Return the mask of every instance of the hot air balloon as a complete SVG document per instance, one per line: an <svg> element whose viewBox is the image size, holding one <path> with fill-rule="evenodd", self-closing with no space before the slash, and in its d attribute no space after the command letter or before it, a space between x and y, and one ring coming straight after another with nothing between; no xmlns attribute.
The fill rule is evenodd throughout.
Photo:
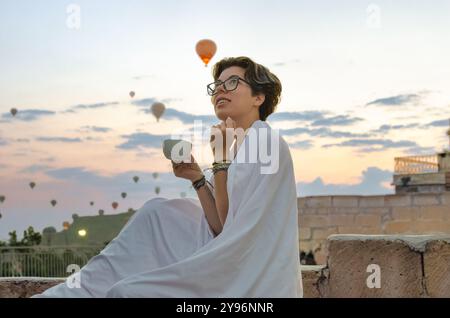
<svg viewBox="0 0 450 318"><path fill-rule="evenodd" d="M0 220L2 218L2 214L0 212Z"/></svg>
<svg viewBox="0 0 450 318"><path fill-rule="evenodd" d="M101 208L98 212L99 215L102 216L104 215L104 210L102 209Z"/></svg>
<svg viewBox="0 0 450 318"><path fill-rule="evenodd" d="M157 179L159 174L156 172L155 172L152 174L154 179Z"/></svg>
<svg viewBox="0 0 450 318"><path fill-rule="evenodd" d="M114 202L113 201L112 206L115 210L118 206L118 203L117 202Z"/></svg>
<svg viewBox="0 0 450 318"><path fill-rule="evenodd" d="M57 201L53 199L54 200L51 200L50 204L51 203L53 207L57 204Z"/></svg>
<svg viewBox="0 0 450 318"><path fill-rule="evenodd" d="M29 185L32 190L35 186L36 185L35 182L30 182Z"/></svg>
<svg viewBox="0 0 450 318"><path fill-rule="evenodd" d="M70 223L68 221L64 221L66 222L63 222L63 228L64 230L68 230L70 226Z"/></svg>
<svg viewBox="0 0 450 318"><path fill-rule="evenodd" d="M17 114L18 110L16 108L12 108L10 111L10 113L14 116Z"/></svg>
<svg viewBox="0 0 450 318"><path fill-rule="evenodd" d="M139 177L138 176L134 176L133 179L135 183L137 183L139 179Z"/></svg>
<svg viewBox="0 0 450 318"><path fill-rule="evenodd" d="M199 56L204 63L205 63L205 67L207 66L209 62L215 54L217 49L217 47L214 41L208 39L204 39L199 41L198 41L196 45L196 51Z"/></svg>
<svg viewBox="0 0 450 318"><path fill-rule="evenodd" d="M94 202L92 201L90 201L90 205L93 206L94 204Z"/></svg>
<svg viewBox="0 0 450 318"><path fill-rule="evenodd" d="M130 91L129 94L132 99L135 95L135 92L134 91Z"/></svg>
<svg viewBox="0 0 450 318"><path fill-rule="evenodd" d="M159 119L163 114L165 110L165 106L164 104L159 102L156 102L152 104L151 110L153 114L156 118L159 123Z"/></svg>
<svg viewBox="0 0 450 318"><path fill-rule="evenodd" d="M6 197L3 195L1 195L0 198L0 203L3 203Z"/></svg>
<svg viewBox="0 0 450 318"><path fill-rule="evenodd" d="M160 188L161 187L157 186L155 188L155 193L158 195L160 192Z"/></svg>
<svg viewBox="0 0 450 318"><path fill-rule="evenodd" d="M126 198L127 194L126 192L122 192L121 195L122 198Z"/></svg>

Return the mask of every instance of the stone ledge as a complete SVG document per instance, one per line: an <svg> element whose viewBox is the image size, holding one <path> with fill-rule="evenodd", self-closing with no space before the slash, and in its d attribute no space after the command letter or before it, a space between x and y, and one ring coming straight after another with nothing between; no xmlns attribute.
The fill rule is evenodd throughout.
<svg viewBox="0 0 450 318"><path fill-rule="evenodd" d="M52 278L30 277L4 277L0 279L0 298L27 298L33 295L41 293L47 289L65 281L65 278Z"/></svg>
<svg viewBox="0 0 450 318"><path fill-rule="evenodd" d="M301 266L304 294L304 298L377 297L381 298L394 297L450 297L450 236L446 235L332 235L328 237L327 244L329 250L327 264L322 266ZM65 278L8 277L0 279L0 298L19 298L30 297L64 281ZM378 266L380 273L380 288L370 288L367 284L368 278L375 272L367 271L372 264Z"/></svg>

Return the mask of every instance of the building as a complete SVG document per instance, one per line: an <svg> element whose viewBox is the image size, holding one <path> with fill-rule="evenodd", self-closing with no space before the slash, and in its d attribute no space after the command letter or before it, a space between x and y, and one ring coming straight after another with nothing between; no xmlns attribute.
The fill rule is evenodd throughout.
<svg viewBox="0 0 450 318"><path fill-rule="evenodd" d="M395 168L392 185L394 185L396 194L414 193L437 193L450 191L450 146L449 150L443 151L434 155L415 156L401 157L395 158ZM450 141L450 128L446 133Z"/></svg>

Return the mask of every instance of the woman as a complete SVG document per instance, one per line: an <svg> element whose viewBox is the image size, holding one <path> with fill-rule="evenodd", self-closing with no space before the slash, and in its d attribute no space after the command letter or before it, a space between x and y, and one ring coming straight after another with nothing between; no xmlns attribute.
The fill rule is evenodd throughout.
<svg viewBox="0 0 450 318"><path fill-rule="evenodd" d="M215 160L212 178L207 182L195 159L190 163L172 163L175 176L191 180L200 200L156 198L148 201L137 211L115 239L98 255L92 258L82 270L67 279L72 284L62 283L35 297L299 297L303 295L299 261L297 218L297 201L292 159L287 144L265 121L278 104L281 92L281 82L268 69L246 57L225 58L215 65L213 71L214 82L207 86L216 115L222 122L212 128L211 144ZM269 147L275 162L275 168L264 167L261 158ZM237 140L236 145L229 151L230 138Z"/></svg>

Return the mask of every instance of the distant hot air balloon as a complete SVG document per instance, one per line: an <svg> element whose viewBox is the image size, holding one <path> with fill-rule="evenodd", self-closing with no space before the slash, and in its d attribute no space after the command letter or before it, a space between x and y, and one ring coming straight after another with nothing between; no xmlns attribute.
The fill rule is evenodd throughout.
<svg viewBox="0 0 450 318"><path fill-rule="evenodd" d="M51 203L53 207L57 204L57 201L53 199L54 200L51 200L50 204Z"/></svg>
<svg viewBox="0 0 450 318"><path fill-rule="evenodd" d="M161 187L157 186L155 188L155 193L158 195L160 192L160 188Z"/></svg>
<svg viewBox="0 0 450 318"><path fill-rule="evenodd" d="M102 209L101 208L98 212L99 215L102 216L104 215L104 210Z"/></svg>
<svg viewBox="0 0 450 318"><path fill-rule="evenodd" d="M134 91L130 91L130 93L129 94L132 99L135 95L135 92Z"/></svg>
<svg viewBox="0 0 450 318"><path fill-rule="evenodd" d="M215 54L217 49L217 47L214 41L208 39L204 39L199 41L198 41L196 45L196 51L199 56L204 63L205 63L205 67L207 66L209 62Z"/></svg>
<svg viewBox="0 0 450 318"><path fill-rule="evenodd" d="M115 210L118 206L118 203L117 202L114 202L113 201L112 206Z"/></svg>
<svg viewBox="0 0 450 318"><path fill-rule="evenodd" d="M2 218L2 214L0 212L0 220Z"/></svg>
<svg viewBox="0 0 450 318"><path fill-rule="evenodd" d="M0 203L3 203L6 197L3 195L1 195L0 198Z"/></svg>
<svg viewBox="0 0 450 318"><path fill-rule="evenodd" d="M154 179L157 179L159 175L157 172L155 172L152 174Z"/></svg>
<svg viewBox="0 0 450 318"><path fill-rule="evenodd" d="M35 186L36 185L35 182L30 182L29 185L32 190Z"/></svg>
<svg viewBox="0 0 450 318"><path fill-rule="evenodd" d="M64 230L68 230L70 226L70 223L66 221L64 222L63 223L63 228Z"/></svg>
<svg viewBox="0 0 450 318"><path fill-rule="evenodd" d="M136 184L139 180L139 177L138 176L134 176L133 179Z"/></svg>
<svg viewBox="0 0 450 318"><path fill-rule="evenodd" d="M10 111L10 113L14 116L17 114L18 110L16 108L12 108Z"/></svg>
<svg viewBox="0 0 450 318"><path fill-rule="evenodd" d="M126 192L122 192L121 195L122 198L126 198L127 194Z"/></svg>
<svg viewBox="0 0 450 318"><path fill-rule="evenodd" d="M90 205L93 206L94 204L94 202L92 201L90 201Z"/></svg>
<svg viewBox="0 0 450 318"><path fill-rule="evenodd" d="M153 114L156 118L159 123L159 119L163 114L165 110L165 106L163 103L159 102L152 103L151 110Z"/></svg>

